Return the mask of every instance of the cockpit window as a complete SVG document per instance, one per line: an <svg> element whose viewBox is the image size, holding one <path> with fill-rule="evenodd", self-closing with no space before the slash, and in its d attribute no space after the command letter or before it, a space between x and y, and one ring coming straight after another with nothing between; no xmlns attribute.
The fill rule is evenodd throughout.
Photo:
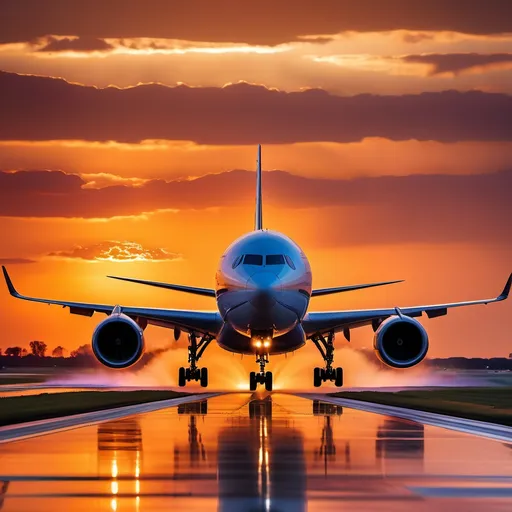
<svg viewBox="0 0 512 512"><path fill-rule="evenodd" d="M244 257L244 264L249 265L255 265L262 266L263 264L263 255L247 254Z"/></svg>
<svg viewBox="0 0 512 512"><path fill-rule="evenodd" d="M234 261L232 265L233 270L234 269L239 266L243 258L243 255L239 255Z"/></svg>
<svg viewBox="0 0 512 512"><path fill-rule="evenodd" d="M266 258L266 265L283 265L285 264L285 260L283 255L267 255Z"/></svg>
<svg viewBox="0 0 512 512"><path fill-rule="evenodd" d="M296 268L291 258L287 255L285 255L285 258L288 265L291 269L295 270Z"/></svg>

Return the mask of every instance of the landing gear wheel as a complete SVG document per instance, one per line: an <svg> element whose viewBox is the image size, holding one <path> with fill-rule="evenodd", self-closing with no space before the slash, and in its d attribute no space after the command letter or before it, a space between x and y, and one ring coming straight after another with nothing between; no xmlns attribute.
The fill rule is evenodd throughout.
<svg viewBox="0 0 512 512"><path fill-rule="evenodd" d="M314 368L313 375L313 381L314 387L320 387L323 379L322 378L322 369L317 367L318 368Z"/></svg>
<svg viewBox="0 0 512 512"><path fill-rule="evenodd" d="M207 387L208 385L208 369L206 368L202 368L200 371L200 381L201 387Z"/></svg>
<svg viewBox="0 0 512 512"><path fill-rule="evenodd" d="M343 386L343 370L341 367L333 368L334 356L334 332L329 332L326 336L319 334L311 338L316 347L319 351L325 363L325 368L314 368L313 383L315 387L320 387L321 383L327 381L334 382L335 386L339 387Z"/></svg>
<svg viewBox="0 0 512 512"><path fill-rule="evenodd" d="M194 381L200 381L200 385L203 387L208 387L208 368L203 368L201 369L197 367L197 363L208 346L214 338L208 334L203 335L199 342L195 333L192 331L189 335L188 360L190 366L187 368L179 367L178 381L178 385L183 388L187 382Z"/></svg>
<svg viewBox="0 0 512 512"><path fill-rule="evenodd" d="M272 372L266 372L265 377L265 387L266 391L272 391L273 385L273 376Z"/></svg>
<svg viewBox="0 0 512 512"><path fill-rule="evenodd" d="M342 387L343 385L343 370L341 367L337 367L335 371L335 386L338 387Z"/></svg>
<svg viewBox="0 0 512 512"><path fill-rule="evenodd" d="M251 391L255 391L257 387L256 373L254 372L250 372L250 389Z"/></svg>
<svg viewBox="0 0 512 512"><path fill-rule="evenodd" d="M185 369L184 367L180 367L179 370L178 379L178 383L179 387L184 387L186 384L187 379L186 378L186 374Z"/></svg>

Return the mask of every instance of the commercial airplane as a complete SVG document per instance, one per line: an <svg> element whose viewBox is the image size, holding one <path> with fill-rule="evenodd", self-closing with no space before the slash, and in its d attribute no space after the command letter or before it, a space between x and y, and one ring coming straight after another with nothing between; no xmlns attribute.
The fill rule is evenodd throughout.
<svg viewBox="0 0 512 512"><path fill-rule="evenodd" d="M425 313L430 318L446 315L449 308L498 302L508 298L512 281L512 273L501 294L495 298L425 306L322 312L308 312L310 298L319 296L397 283L393 281L319 289L312 289L312 273L307 257L298 245L285 235L263 228L262 195L261 146L258 146L255 224L255 229L234 241L221 257L216 275L216 289L202 288L122 277L108 276L115 279L215 298L218 311L174 310L72 302L29 297L18 294L4 266L3 271L10 294L19 299L68 307L72 314L91 316L96 312L110 315L96 327L92 337L92 348L96 357L103 365L113 368L126 368L136 363L144 351L144 331L148 324L174 329L174 339L178 339L182 331L188 333L189 345L188 366L179 368L178 382L180 387L192 380L199 381L202 387L208 386L208 369L196 365L213 339L225 350L242 354L255 355L260 372L250 372L250 389L255 390L262 383L269 392L273 386L273 374L265 369L271 355L288 353L301 348L309 339L317 347L325 366L314 368L313 385L318 388L324 381L333 381L338 387L343 385L343 369L334 365L334 333L342 332L349 342L351 329L371 325L374 332L374 350L381 361L394 368L409 368L422 361L428 352L428 338L425 328L415 319Z"/></svg>

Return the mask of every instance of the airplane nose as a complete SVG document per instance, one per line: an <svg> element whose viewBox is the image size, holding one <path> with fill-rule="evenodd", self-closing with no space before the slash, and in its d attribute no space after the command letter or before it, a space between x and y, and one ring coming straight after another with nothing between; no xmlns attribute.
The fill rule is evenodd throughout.
<svg viewBox="0 0 512 512"><path fill-rule="evenodd" d="M247 289L254 291L254 296L250 301L252 305L258 308L268 309L276 303L274 295L276 291L280 290L281 286L280 280L276 274L269 272L261 272L253 275L247 282Z"/></svg>

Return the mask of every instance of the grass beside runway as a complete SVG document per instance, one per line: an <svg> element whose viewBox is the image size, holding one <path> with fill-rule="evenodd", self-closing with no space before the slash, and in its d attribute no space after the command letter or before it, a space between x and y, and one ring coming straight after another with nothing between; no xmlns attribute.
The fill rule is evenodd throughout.
<svg viewBox="0 0 512 512"><path fill-rule="evenodd" d="M512 387L498 387L475 388L468 387L464 388L441 388L421 390L408 390L393 392L365 391L351 392L341 392L333 394L331 396L406 408L476 420L512 426Z"/></svg>
<svg viewBox="0 0 512 512"><path fill-rule="evenodd" d="M37 395L9 397L0 398L0 426L59 417L114 408L182 397L189 394L170 391L162 391L145 390L141 391L83 391L49 394L45 393Z"/></svg>
<svg viewBox="0 0 512 512"><path fill-rule="evenodd" d="M45 382L47 380L43 377L40 378L36 376L32 377L33 376L22 377L24 376L8 377L0 376L0 385L6 385L29 384L40 384Z"/></svg>

